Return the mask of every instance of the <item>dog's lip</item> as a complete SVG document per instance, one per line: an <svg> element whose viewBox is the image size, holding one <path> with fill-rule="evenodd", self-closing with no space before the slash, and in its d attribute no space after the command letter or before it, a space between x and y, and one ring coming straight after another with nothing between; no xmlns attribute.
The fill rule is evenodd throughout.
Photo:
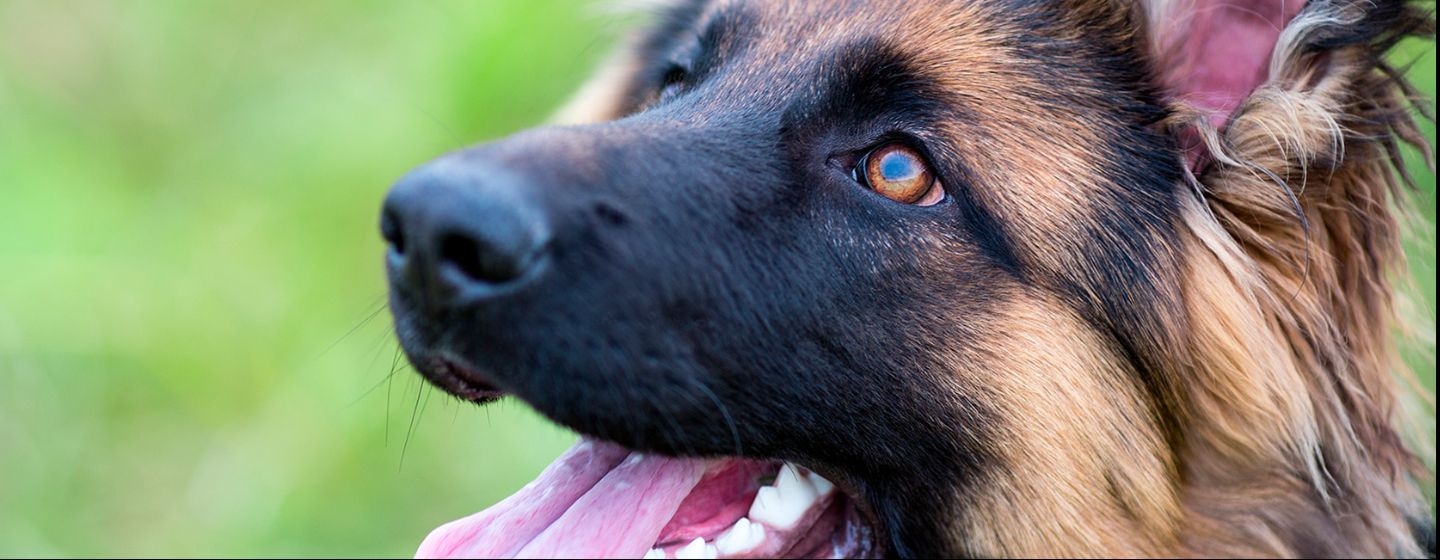
<svg viewBox="0 0 1440 560"><path fill-rule="evenodd" d="M819 475L826 478L850 499L860 517L874 532L875 541L871 545L878 555L885 556L887 552L891 528L883 523L874 505L870 500L871 496L861 491L859 483L850 473L842 471L822 468L814 471Z"/></svg>
<svg viewBox="0 0 1440 560"><path fill-rule="evenodd" d="M424 360L425 367L417 368L423 376L444 390L460 398L479 403L487 402L505 396L506 393L486 377L481 370L456 357L441 353Z"/></svg>
<svg viewBox="0 0 1440 560"><path fill-rule="evenodd" d="M873 553L880 557L888 557L889 546L892 528L885 524L881 519L874 504L870 500L871 496L861 491L861 482L849 472L821 467L810 470L825 478L835 485L837 490L843 493L854 506L855 511L872 532L873 540L869 545Z"/></svg>

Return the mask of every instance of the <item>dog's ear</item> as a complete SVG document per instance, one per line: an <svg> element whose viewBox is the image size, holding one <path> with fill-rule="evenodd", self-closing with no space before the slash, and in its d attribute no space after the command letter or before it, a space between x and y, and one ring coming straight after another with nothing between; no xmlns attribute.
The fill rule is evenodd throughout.
<svg viewBox="0 0 1440 560"><path fill-rule="evenodd" d="M1394 348L1393 278L1404 278L1398 209L1409 208L1410 182L1401 159L1401 144L1415 145L1429 158L1429 147L1416 125L1416 113L1431 117L1422 97L1386 59L1387 52L1405 37L1435 35L1433 5L1390 0L1141 0L1131 16L1155 84L1172 110L1162 129L1176 141L1194 195L1186 200L1185 228L1216 264L1208 282L1230 286L1234 295L1219 305L1254 310L1253 320L1213 326L1212 336L1235 338L1234 354L1260 355L1281 347L1288 374L1275 367L1256 370L1273 379L1291 375L1303 393L1281 397L1298 400L1296 410L1314 410L1313 434L1298 438L1320 495L1349 495L1379 502L1404 500L1388 479L1370 476L1358 464L1374 463L1377 472L1396 473L1420 464L1398 443L1395 371L1405 369ZM1242 361L1214 360L1217 372ZM1356 507L1354 511L1392 511L1387 508Z"/></svg>
<svg viewBox="0 0 1440 560"><path fill-rule="evenodd" d="M1433 12L1403 0L1143 0L1138 3L1144 50L1151 61L1155 81L1178 112L1173 131L1182 142L1188 169L1198 176L1216 165L1256 159L1257 153L1277 148L1298 165L1338 166L1346 136L1374 139L1382 136L1423 146L1407 112L1420 97L1382 57L1405 36L1434 36ZM1350 134L1350 129L1358 125L1375 134ZM1246 142L1260 139L1267 147Z"/></svg>
<svg viewBox="0 0 1440 560"><path fill-rule="evenodd" d="M1136 17L1154 79L1174 111L1164 127L1180 146L1187 173L1207 210L1280 292L1310 292L1318 301L1315 311L1380 316L1374 311L1390 309L1388 277L1400 259L1395 205L1405 206L1408 180L1399 145L1407 143L1430 151L1415 122L1415 112L1431 116L1421 96L1384 57L1404 37L1435 35L1433 8L1402 0L1141 0ZM1373 321L1364 325L1339 325L1347 338L1361 332L1388 339L1384 326ZM1358 348L1362 355L1379 349Z"/></svg>
<svg viewBox="0 0 1440 560"><path fill-rule="evenodd" d="M1243 103L1263 86L1280 84L1294 76L1281 76L1272 61L1276 58L1286 28L1302 10L1305 0L1146 0L1139 3L1138 19L1143 30L1141 47L1151 61L1153 75L1166 99L1180 109L1186 119L1194 119L1212 129L1224 129ZM1193 172L1208 161L1197 137L1183 138L1187 164Z"/></svg>

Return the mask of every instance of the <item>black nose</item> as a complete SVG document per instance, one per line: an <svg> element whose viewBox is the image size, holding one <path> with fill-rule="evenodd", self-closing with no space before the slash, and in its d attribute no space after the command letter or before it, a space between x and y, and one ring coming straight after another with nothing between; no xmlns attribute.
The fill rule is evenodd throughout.
<svg viewBox="0 0 1440 560"><path fill-rule="evenodd" d="M381 233L389 245L387 262L392 285L431 306L441 306L532 281L548 246L550 233L542 214L522 180L501 170L484 168L483 164L448 158L425 165L398 181L386 198L381 218Z"/></svg>

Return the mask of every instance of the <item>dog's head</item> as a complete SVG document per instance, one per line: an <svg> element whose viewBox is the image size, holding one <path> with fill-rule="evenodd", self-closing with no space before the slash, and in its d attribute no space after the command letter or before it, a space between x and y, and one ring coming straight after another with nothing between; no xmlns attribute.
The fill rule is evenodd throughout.
<svg viewBox="0 0 1440 560"><path fill-rule="evenodd" d="M1183 541L1187 477L1221 476L1186 463L1197 449L1240 457L1273 444L1245 422L1300 422L1242 406L1286 388L1247 379L1220 388L1244 390L1233 427L1193 428L1215 395L1196 397L1185 379L1215 374L1190 337L1254 327L1195 316L1231 293L1207 289L1234 265L1197 222L1217 223L1193 187L1232 158L1212 141L1254 89L1276 79L1270 53L1301 5L1295 2L1197 2L1135 6L1099 1L781 2L694 0L677 3L579 99L584 124L541 128L447 155L407 175L389 195L382 218L397 333L416 369L445 390L480 402L511 394L592 440L557 463L547 479L570 498L531 497L527 517L506 510L448 532L429 552L655 554L1022 554L1066 549L1096 553L1174 551ZM1356 49L1370 75L1375 30L1326 47L1325 53ZM1188 19L1224 30L1167 36L1161 31ZM755 514L769 475L779 476L772 511ZM1329 60L1299 86L1315 89L1341 68ZM632 517L565 521L571 516L620 515L613 502L632 507ZM481 525L503 522L529 526L504 536ZM773 460L799 463L817 474L778 468ZM607 487L601 475L648 488ZM619 449L706 461L645 458ZM1180 98L1199 118L1177 118ZM571 476L588 481L573 489L555 481ZM730 525L749 512L741 539ZM1257 441L1228 441L1230 430ZM605 537L585 532L608 522ZM1286 438L1307 429L1286 424Z"/></svg>

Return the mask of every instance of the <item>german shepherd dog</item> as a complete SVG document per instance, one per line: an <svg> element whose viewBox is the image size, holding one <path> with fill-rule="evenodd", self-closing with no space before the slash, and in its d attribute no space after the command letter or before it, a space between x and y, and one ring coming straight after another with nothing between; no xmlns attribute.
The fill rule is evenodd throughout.
<svg viewBox="0 0 1440 560"><path fill-rule="evenodd" d="M1405 432L1392 280L1405 274L1399 240L1409 184L1398 163L1401 144L1425 144L1414 123L1416 93L1382 56L1403 37L1434 35L1431 8L1395 0L677 0L656 8L661 13L562 113L567 121L447 155L401 178L386 199L381 220L396 331L410 360L431 383L479 404L510 394L584 437L532 483L496 506L439 528L423 542L418 555L510 557L1433 556L1433 516L1421 491L1424 446Z"/></svg>

